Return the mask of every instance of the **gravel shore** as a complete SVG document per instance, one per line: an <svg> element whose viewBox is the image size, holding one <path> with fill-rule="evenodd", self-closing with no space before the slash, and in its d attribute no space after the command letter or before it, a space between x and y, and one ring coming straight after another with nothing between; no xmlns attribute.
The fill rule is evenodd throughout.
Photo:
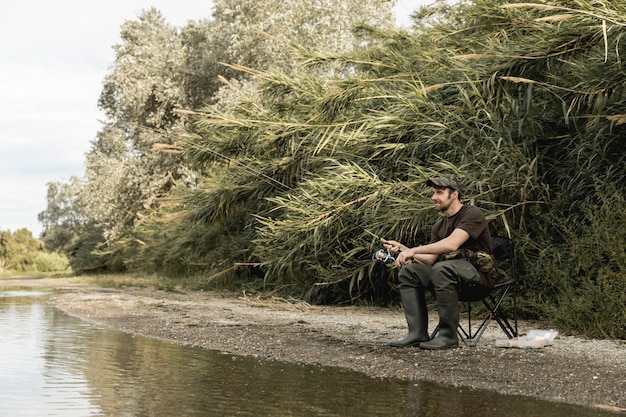
<svg viewBox="0 0 626 417"><path fill-rule="evenodd" d="M442 351L425 351L414 348L399 349L387 347L388 341L404 336L406 325L401 308L393 309L362 307L315 306L273 298L205 292L166 292L147 289L114 290L85 285L71 279L2 279L0 287L35 287L58 290L50 301L58 308L73 316L127 332L204 348L289 362L326 365L353 369L369 376L431 381L447 385L491 390L504 394L514 394L608 410L620 414L626 414L626 344L622 341L591 340L559 334L553 345L538 349L498 348L494 341L505 338L497 324L491 324L476 348L463 347ZM546 329L539 323L520 322L520 333L524 334L532 329ZM431 326L436 325L434 311L431 315Z"/></svg>

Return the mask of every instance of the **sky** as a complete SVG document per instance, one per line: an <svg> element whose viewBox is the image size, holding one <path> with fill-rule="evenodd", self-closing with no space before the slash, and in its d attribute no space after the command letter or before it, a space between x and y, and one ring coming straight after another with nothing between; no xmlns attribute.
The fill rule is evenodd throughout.
<svg viewBox="0 0 626 417"><path fill-rule="evenodd" d="M188 21L210 17L212 5L211 0L111 0L94 2L82 0L27 0L23 1L3 1L0 5L0 231L15 231L21 228L28 228L37 238L43 229L36 216L46 209L47 182L66 182L73 176L84 175L84 157L101 126L102 114L97 107L103 80L114 60L113 45L120 42L119 33L121 25L126 21L136 19L142 10L154 7L161 11L168 23L182 28ZM397 23L404 26L410 26L409 15L421 5L431 4L433 0L399 0L396 7Z"/></svg>

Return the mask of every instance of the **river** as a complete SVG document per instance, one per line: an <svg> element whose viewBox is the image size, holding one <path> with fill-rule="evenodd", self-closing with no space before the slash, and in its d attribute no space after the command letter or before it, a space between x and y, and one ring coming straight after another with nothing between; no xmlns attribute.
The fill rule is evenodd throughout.
<svg viewBox="0 0 626 417"><path fill-rule="evenodd" d="M615 414L570 405L554 403L523 397L499 395L493 392L451 388L429 383L369 378L359 373L330 367L290 364L177 345L167 342L135 336L83 321L61 312L48 303L49 292L6 289L0 292L0 416L64 416L152 416L389 416L454 417L491 415L504 416L607 416Z"/></svg>

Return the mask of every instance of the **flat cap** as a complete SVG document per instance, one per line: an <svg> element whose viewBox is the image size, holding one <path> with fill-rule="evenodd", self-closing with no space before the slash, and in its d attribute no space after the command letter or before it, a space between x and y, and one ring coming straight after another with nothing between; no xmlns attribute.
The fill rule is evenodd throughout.
<svg viewBox="0 0 626 417"><path fill-rule="evenodd" d="M463 193L463 187L460 180L456 176L452 175L443 175L428 179L426 183L429 186L434 186L451 188L451 189L459 191L459 193Z"/></svg>

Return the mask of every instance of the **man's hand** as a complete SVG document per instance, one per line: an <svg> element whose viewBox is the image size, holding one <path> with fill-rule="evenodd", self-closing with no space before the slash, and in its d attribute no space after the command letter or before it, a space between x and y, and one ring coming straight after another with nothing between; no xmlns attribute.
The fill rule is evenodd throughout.
<svg viewBox="0 0 626 417"><path fill-rule="evenodd" d="M412 249L407 248L407 249L401 251L396 257L396 262L395 262L398 267L400 267L406 264L410 261L412 261L414 256L415 256L414 250Z"/></svg>
<svg viewBox="0 0 626 417"><path fill-rule="evenodd" d="M389 249L391 252L396 253L401 252L408 249L406 246L394 240L389 240L381 239L381 241L386 249Z"/></svg>

